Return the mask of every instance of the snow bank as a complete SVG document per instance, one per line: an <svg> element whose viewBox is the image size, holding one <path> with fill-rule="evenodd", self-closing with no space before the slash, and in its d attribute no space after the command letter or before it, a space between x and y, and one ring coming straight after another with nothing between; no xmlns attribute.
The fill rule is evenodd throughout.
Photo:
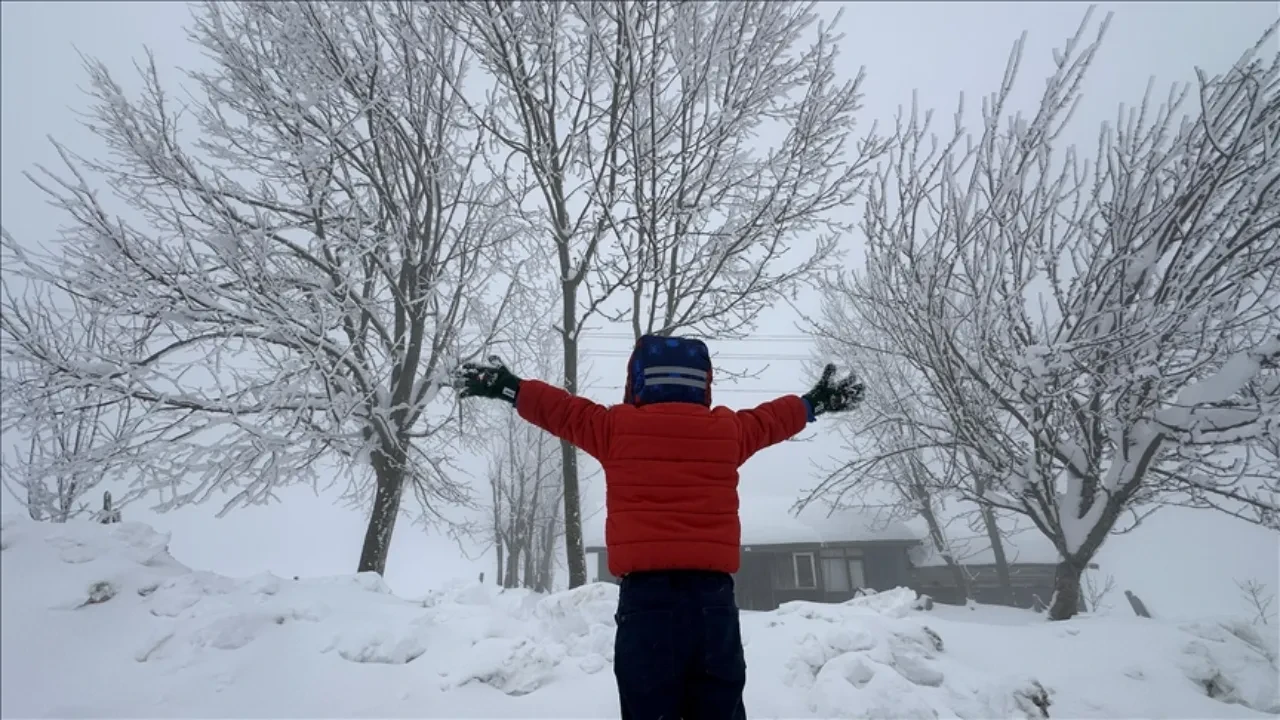
<svg viewBox="0 0 1280 720"><path fill-rule="evenodd" d="M167 537L143 525L41 524L10 515L0 522L0 620L4 627L0 653L0 714L9 717L618 717L611 667L617 587L599 583L550 596L471 585L411 600L393 596L375 575L293 581L268 575L235 580L186 568L167 554ZM1136 619L1088 618L1050 625L1031 613L999 608L914 610L914 593L900 589L837 605L791 603L772 613L743 613L743 630L749 668L747 703L752 717L907 718L1263 717L1280 711L1276 685L1275 643L1245 625L1226 621L1177 626Z"/></svg>

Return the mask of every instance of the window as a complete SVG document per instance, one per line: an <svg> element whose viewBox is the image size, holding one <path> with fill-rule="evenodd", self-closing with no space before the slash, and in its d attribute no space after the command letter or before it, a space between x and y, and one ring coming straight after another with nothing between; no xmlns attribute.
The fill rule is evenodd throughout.
<svg viewBox="0 0 1280 720"><path fill-rule="evenodd" d="M779 553L769 556L772 570L774 588L780 590L788 590L795 589L794 559L788 554Z"/></svg>
<svg viewBox="0 0 1280 720"><path fill-rule="evenodd" d="M822 559L822 571L824 583L824 589L829 592L846 592L850 591L849 580L849 563L845 557L827 557Z"/></svg>
<svg viewBox="0 0 1280 720"><path fill-rule="evenodd" d="M843 548L823 549L820 555L824 590L836 593L844 593L867 587L863 560L860 550Z"/></svg>
<svg viewBox="0 0 1280 720"><path fill-rule="evenodd" d="M813 589L817 587L814 559L813 553L793 553L793 560L795 588L799 589Z"/></svg>
<svg viewBox="0 0 1280 720"><path fill-rule="evenodd" d="M861 557L848 557L849 572L852 585L852 589L860 589L868 587L866 581L863 560Z"/></svg>

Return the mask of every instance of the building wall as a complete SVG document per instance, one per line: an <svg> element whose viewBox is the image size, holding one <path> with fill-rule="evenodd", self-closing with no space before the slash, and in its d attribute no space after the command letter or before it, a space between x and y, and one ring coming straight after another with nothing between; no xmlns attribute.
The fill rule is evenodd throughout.
<svg viewBox="0 0 1280 720"><path fill-rule="evenodd" d="M735 592L739 606L744 609L765 611L775 609L784 603L798 600L818 602L844 602L855 596L859 588L837 591L827 590L821 559L823 553L840 552L861 557L865 589L881 591L909 585L911 581L911 569L908 554L909 545L904 543L846 543L823 546L804 544L744 547L739 573L734 574ZM794 556L796 552L813 554L817 588L798 588L780 581L783 576L794 576ZM598 582L619 582L608 572L606 550L592 548L588 551L596 557Z"/></svg>
<svg viewBox="0 0 1280 720"><path fill-rule="evenodd" d="M965 569L969 576L974 601L985 604L997 604L1023 608L1031 608L1048 603L1053 593L1055 564L1011 564L1010 571L1012 598L1000 586L994 565L966 565ZM960 590L956 588L949 569L945 566L927 566L912 569L910 586L919 592L928 595L938 602L950 604L964 604L964 599Z"/></svg>
<svg viewBox="0 0 1280 720"><path fill-rule="evenodd" d="M817 561L823 549L814 545L796 545L757 547L743 552L741 568L735 575L735 589L739 606L749 610L771 610L789 601L844 602L853 597L856 591L836 592L824 591L821 564ZM880 591L906 586L946 604L964 604L962 593L955 587L949 570L944 566L911 567L906 544L848 544L862 554L867 588ZM1055 566L1051 564L1016 564L1011 566L1012 598L1001 588L993 565L966 565L975 602L1010 606L1030 609L1048 603L1052 595ZM788 571L794 552L814 552L819 587L814 589L785 588L777 581L778 573ZM595 557L598 581L617 583L618 579L609 574L605 550L592 548L590 553Z"/></svg>
<svg viewBox="0 0 1280 720"><path fill-rule="evenodd" d="M891 589L909 584L911 577L910 573L911 569L908 552L908 547L903 545L891 546L870 546L863 550L868 584L873 589L880 591Z"/></svg>

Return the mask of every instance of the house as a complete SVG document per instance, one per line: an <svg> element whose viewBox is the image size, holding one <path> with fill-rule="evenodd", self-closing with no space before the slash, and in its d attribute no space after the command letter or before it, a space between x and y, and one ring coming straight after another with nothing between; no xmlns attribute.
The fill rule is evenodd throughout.
<svg viewBox="0 0 1280 720"><path fill-rule="evenodd" d="M909 551L920 544L919 534L897 521L881 522L866 514L848 510L829 514L825 507L811 506L797 516L790 512L793 497L743 497L740 512L742 525L741 566L735 577L737 604L745 610L773 610L783 603L796 600L841 602L852 598L859 589L885 590L912 584ZM604 512L599 512L585 529L588 554L595 556L596 578L601 581L617 582L609 573L603 539Z"/></svg>
<svg viewBox="0 0 1280 720"><path fill-rule="evenodd" d="M1007 533L1002 543L1009 566L1011 597L1001 588L996 570L995 556L986 538L953 543L955 555L969 579L971 597L978 603L1008 605L1024 608L1043 607L1049 603L1054 591L1054 580L1059 557L1058 551L1048 539L1035 530ZM964 598L943 558L926 543L910 550L913 580L911 588L928 595L936 601L951 604L963 604Z"/></svg>
<svg viewBox="0 0 1280 720"><path fill-rule="evenodd" d="M740 571L734 575L738 605L745 610L771 610L788 601L844 602L863 589L882 591L905 586L932 597L937 603L962 604L964 599L944 561L921 538L925 535L903 522L885 520L852 509L829 513L824 506L811 506L797 516L791 512L793 497L743 496L740 501L742 530ZM1029 608L1048 603L1052 595L1058 554L1050 542L1035 531L1012 532L1004 544L1010 568L1012 598L1001 589L995 570L994 556L987 542L972 541L956 543L956 552L969 578L971 593L977 602ZM608 571L603 535L605 513L601 510L583 523L589 564L597 581L618 582Z"/></svg>

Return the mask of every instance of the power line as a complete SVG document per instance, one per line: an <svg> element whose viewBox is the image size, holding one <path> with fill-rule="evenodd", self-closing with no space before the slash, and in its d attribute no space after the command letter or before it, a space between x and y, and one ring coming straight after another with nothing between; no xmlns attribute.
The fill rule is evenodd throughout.
<svg viewBox="0 0 1280 720"><path fill-rule="evenodd" d="M817 339L817 336L804 334L754 334L745 337L737 338L711 339L707 342L724 343L751 342L779 343L792 342L811 342ZM626 341L634 344L635 338L631 333L606 333L584 333L579 336L580 341L595 339L617 341Z"/></svg>
<svg viewBox="0 0 1280 720"><path fill-rule="evenodd" d="M755 353L712 353L712 359L771 361L805 361L815 359L809 355L790 355ZM584 349L580 351L580 357L629 358L631 354L631 350L593 349Z"/></svg>
<svg viewBox="0 0 1280 720"><path fill-rule="evenodd" d="M725 387L713 385L712 391L713 395L724 393L742 393L778 395L799 394L800 391L794 388L788 389L775 389L765 388L759 389L745 388ZM583 391L606 390L623 390L625 386L612 386L590 385L583 388Z"/></svg>

